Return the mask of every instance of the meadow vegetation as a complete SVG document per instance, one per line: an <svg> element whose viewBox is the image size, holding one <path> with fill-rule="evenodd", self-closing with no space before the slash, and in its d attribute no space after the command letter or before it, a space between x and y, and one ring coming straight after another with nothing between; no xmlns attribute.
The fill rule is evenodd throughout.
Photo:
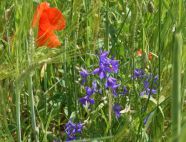
<svg viewBox="0 0 186 142"><path fill-rule="evenodd" d="M62 44L57 48L50 48L46 46L37 47L36 40L38 29L32 27L33 16L39 4L45 1L35 0L0 0L0 42L0 142L40 142L60 142L68 140L76 139L76 141L105 142L165 142L169 141L180 142L185 142L186 138L186 40L186 0L47 0L51 7L56 7L63 13L66 23L66 27L61 31L55 32Z"/></svg>

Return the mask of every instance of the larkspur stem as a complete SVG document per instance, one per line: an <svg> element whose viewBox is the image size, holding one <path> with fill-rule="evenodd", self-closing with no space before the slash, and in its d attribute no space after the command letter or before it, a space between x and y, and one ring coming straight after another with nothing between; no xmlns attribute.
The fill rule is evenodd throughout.
<svg viewBox="0 0 186 142"><path fill-rule="evenodd" d="M110 93L108 94L109 102L108 112L109 116L109 123L110 131L109 132L111 137L112 135L111 127L112 125L112 94Z"/></svg>

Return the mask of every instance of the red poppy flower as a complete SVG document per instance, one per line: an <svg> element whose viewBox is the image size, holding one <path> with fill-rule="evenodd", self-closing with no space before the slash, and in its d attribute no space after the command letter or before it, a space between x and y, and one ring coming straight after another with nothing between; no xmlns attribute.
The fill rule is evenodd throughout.
<svg viewBox="0 0 186 142"><path fill-rule="evenodd" d="M153 58L153 56L151 52L149 52L148 57L149 60L152 60Z"/></svg>
<svg viewBox="0 0 186 142"><path fill-rule="evenodd" d="M142 56L143 52L142 53L142 49L138 49L140 50L137 50L137 56Z"/></svg>
<svg viewBox="0 0 186 142"><path fill-rule="evenodd" d="M49 3L45 2L43 2L38 6L33 18L32 25L34 27L38 26L38 33L36 41L37 42L37 46L44 46L44 45L51 48L57 47L61 45L61 44L58 38L55 34L55 31L59 31L64 29L66 24L64 17L60 11L56 8L50 8Z"/></svg>

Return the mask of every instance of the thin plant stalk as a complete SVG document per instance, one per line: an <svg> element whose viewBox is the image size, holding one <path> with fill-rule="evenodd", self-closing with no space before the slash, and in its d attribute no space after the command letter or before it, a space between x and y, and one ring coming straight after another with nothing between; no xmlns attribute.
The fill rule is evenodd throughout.
<svg viewBox="0 0 186 142"><path fill-rule="evenodd" d="M21 104L20 97L20 85L19 81L16 81L15 84L15 89L16 101L15 105L16 103L16 118L17 134L18 142L19 142L23 141L20 139L22 139L21 134L21 119L20 104ZM16 58L16 77L18 77L20 70L19 71L20 66L19 62L19 58ZM16 48L16 56L19 57L19 49L20 48ZM16 42L15 46L17 47L20 45L18 44L20 43Z"/></svg>
<svg viewBox="0 0 186 142"><path fill-rule="evenodd" d="M21 117L20 110L20 93L18 88L16 84L16 93L15 91L16 95L16 116L17 130L18 142L21 142L21 124L20 115Z"/></svg>

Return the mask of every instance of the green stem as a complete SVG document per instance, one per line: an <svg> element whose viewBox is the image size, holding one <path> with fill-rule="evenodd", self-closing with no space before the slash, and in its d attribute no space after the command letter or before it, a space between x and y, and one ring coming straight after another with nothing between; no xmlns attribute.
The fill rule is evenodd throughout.
<svg viewBox="0 0 186 142"><path fill-rule="evenodd" d="M104 44L105 49L109 51L109 21L108 17L109 19L108 15L109 3L109 1L105 1L106 11L106 18L105 27L105 31Z"/></svg>
<svg viewBox="0 0 186 142"><path fill-rule="evenodd" d="M111 128L112 124L112 96L111 92L109 92L108 97L109 101L108 99L109 105L108 109L109 119L109 124L110 132L109 130L110 136L112 136L112 132Z"/></svg>
<svg viewBox="0 0 186 142"><path fill-rule="evenodd" d="M35 116L34 103L34 99L32 87L32 76L30 73L29 78L29 82L28 86L29 92L29 99L30 103L31 115L32 127L34 134L34 135L36 142L39 142L38 135L38 131L37 130Z"/></svg>
<svg viewBox="0 0 186 142"><path fill-rule="evenodd" d="M175 142L179 141L179 138L181 130L181 59L182 51L183 41L181 32L175 32L173 36L173 81L172 102L172 128L173 142Z"/></svg>
<svg viewBox="0 0 186 142"><path fill-rule="evenodd" d="M16 102L16 118L17 132L18 142L21 142L21 117L20 119L21 115L20 108L20 102L21 104L20 99L20 85L19 81L17 81L15 82L15 86ZM16 58L16 76L17 78L20 72L19 68L20 68L19 62L19 58ZM19 57L19 50L18 46L19 48L19 44L17 41L16 43L16 56Z"/></svg>
<svg viewBox="0 0 186 142"><path fill-rule="evenodd" d="M16 116L17 130L18 142L21 142L21 126L20 115L21 117L20 112L20 94L17 84L16 85Z"/></svg>

